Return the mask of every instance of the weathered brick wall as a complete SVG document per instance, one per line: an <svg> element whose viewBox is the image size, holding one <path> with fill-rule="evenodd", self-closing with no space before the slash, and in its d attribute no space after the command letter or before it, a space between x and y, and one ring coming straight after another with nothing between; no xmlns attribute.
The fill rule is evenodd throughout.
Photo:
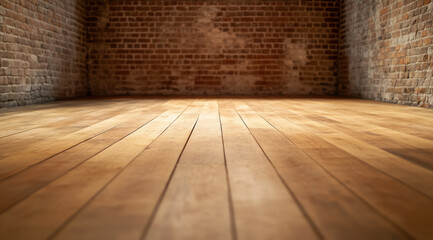
<svg viewBox="0 0 433 240"><path fill-rule="evenodd" d="M0 2L0 55L1 59L0 74L0 108L46 101L61 98L86 95L86 18L85 0L53 0L49 1L43 0L6 0Z"/></svg>
<svg viewBox="0 0 433 240"><path fill-rule="evenodd" d="M88 4L89 10L88 20L89 40L89 80L93 95L132 94L293 94L334 94L336 90L336 68L338 48L339 1L333 0L266 0L262 1L252 0L163 1L159 0L146 1L116 0L89 0Z"/></svg>
<svg viewBox="0 0 433 240"><path fill-rule="evenodd" d="M338 85L339 94L412 105L433 106L433 25L433 3L429 0L342 0L341 10L339 0L266 0L262 1L222 0L193 1L175 0L166 1L98 0L49 1L37 0L0 0L0 108L83 95L87 93L89 83L92 95L193 94L315 94L324 95L335 94ZM87 49L90 56L86 60Z"/></svg>
<svg viewBox="0 0 433 240"><path fill-rule="evenodd" d="M371 99L403 104L433 107L433 3L429 0L343 0L342 2L339 67L340 95L353 95Z"/></svg>

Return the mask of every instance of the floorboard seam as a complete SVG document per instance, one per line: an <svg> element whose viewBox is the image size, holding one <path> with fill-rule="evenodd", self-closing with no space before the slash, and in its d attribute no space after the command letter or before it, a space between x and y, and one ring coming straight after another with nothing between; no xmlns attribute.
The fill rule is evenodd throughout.
<svg viewBox="0 0 433 240"><path fill-rule="evenodd" d="M379 211L372 205L359 195L329 171L318 162L309 154L295 143L288 137L271 123L267 120L260 114L258 113L259 116L270 125L277 131L294 145L300 150L303 152L322 169L339 183L346 189L355 196L362 202L380 216L387 222L392 226L399 231L406 237L409 239L414 239L412 236L399 226L386 216ZM280 116L282 115L277 114Z"/></svg>
<svg viewBox="0 0 433 240"><path fill-rule="evenodd" d="M238 115L241 119L244 124L248 129L248 130L258 145L269 162L277 175L282 182L285 187L288 191L289 193L292 197L296 204L299 208L302 214L306 219L310 225L312 229L319 239L325 239L324 236L319 229L312 219L308 214L304 207L303 207L301 203L292 190L285 181L276 168L262 147L256 138L250 130L241 115L237 110L235 106L234 107L234 108Z"/></svg>
<svg viewBox="0 0 433 240"><path fill-rule="evenodd" d="M387 222L392 226L399 231L406 237L409 239L414 239L412 236L399 226L390 219L385 215L380 212L369 203L350 188L336 177L335 175L330 172L318 162L309 154L301 148L289 138L282 132L279 130L272 124L259 114L259 116L275 129L283 136L288 140L294 144L297 148L303 152L313 161L323 170L333 178L347 190L355 196L362 202L385 220Z"/></svg>
<svg viewBox="0 0 433 240"><path fill-rule="evenodd" d="M339 149L349 154L355 158L360 162L376 170L389 177L403 185L412 190L420 194L433 202L433 198L424 193L417 189L416 189L397 178L380 169L379 169L365 161L355 156L340 148ZM284 115L278 114L280 116L292 123L299 126L297 123L292 121ZM319 138L336 147L339 148L338 147L331 143L320 137ZM310 119L310 120L325 126L327 126L326 124L320 123L314 120ZM305 117L295 112L291 112L294 114L298 116L303 117ZM267 104L269 108L274 109L273 107L269 106L269 104ZM359 139L356 139L363 142L366 142ZM340 132L341 133L347 135L346 133ZM397 157L399 157L394 154L391 154ZM406 161L408 160L401 158L402 159ZM305 128L301 126L301 128L305 129ZM415 165L417 164L411 163Z"/></svg>
<svg viewBox="0 0 433 240"><path fill-rule="evenodd" d="M218 103L218 114L219 118L221 135L223 151L224 159L224 163L226 172L226 176L228 191L228 197L231 220L231 227L233 238L233 240L237 240L238 236L236 227L235 214L232 196L231 192L230 180L228 172L228 169L226 155L224 143L224 133L223 133L221 117L219 105Z"/></svg>
<svg viewBox="0 0 433 240"><path fill-rule="evenodd" d="M139 239L146 239L148 233L152 225L154 219L161 204L169 186L172 179L179 163L180 159L183 154L186 147L195 128L201 113L201 110L197 117L188 137L180 153L173 169L165 186L164 187L163 191L158 199L157 203L150 216L148 222L144 228L141 234ZM202 108L203 110L203 105Z"/></svg>
<svg viewBox="0 0 433 240"><path fill-rule="evenodd" d="M57 179L65 175L76 168L83 164L88 160L92 158L98 154L112 146L133 133L150 122L154 119L160 115L159 113L159 115L154 117L144 124L138 127L133 131L120 138L111 144L105 147L96 153L92 155L60 175L49 181L43 186L40 187L31 193L27 195L7 208L1 211L0 210L0 214L1 214L7 211L19 203L23 201L41 189ZM124 123L121 123L96 135L79 143L79 144L73 146L46 159L21 171L16 173L16 174L10 176L11 178L20 174L46 161L48 161L55 156L67 151L72 148L76 147L76 146L85 142L113 129ZM1 180L0 181L2 181L8 179L6 178ZM158 104L160 105L154 106L156 107L161 105L163 104Z"/></svg>
<svg viewBox="0 0 433 240"><path fill-rule="evenodd" d="M417 189L414 188L406 183L395 177L380 169L357 157L340 148L339 149L349 154L355 158L363 164L365 164L370 167L376 170L389 177L410 189L418 193L432 201L433 201L433 198L422 192ZM282 115L278 114L278 115L291 122L292 122L293 124L300 125L292 121L286 117ZM331 143L320 137L319 138L336 147L339 148L338 147ZM399 157L397 155L390 153L393 155L397 157ZM340 132L341 133L347 135L346 133ZM364 142L364 141L357 139L358 140ZM401 158L406 161L408 160ZM310 120L316 122L318 121ZM411 163L415 165L417 164ZM296 114L299 116L301 115ZM326 124L321 124L324 125Z"/></svg>
<svg viewBox="0 0 433 240"><path fill-rule="evenodd" d="M50 156L38 162L28 166L26 168L22 169L15 173L11 175L4 178L0 179L0 182L4 180L6 180L23 172L46 161L75 147L106 132L114 128L115 128L124 123L128 121L125 121L105 130L80 142L76 144ZM158 107L159 107L164 103L162 103L155 106L151 107L151 109L145 110L146 112ZM101 121L103 121L116 117L115 115L104 120ZM152 118L149 122L153 120ZM142 126L138 127L141 128Z"/></svg>
<svg viewBox="0 0 433 240"><path fill-rule="evenodd" d="M146 148L145 148L139 153L129 162L117 173L100 189L85 203L70 217L60 226L46 239L53 239L81 212L98 196L101 192L125 170ZM162 134L172 125L172 123L176 121L183 112L187 109L189 105L177 116L177 117L174 121L169 124L153 141L148 144L150 145ZM135 132L155 119L159 116L165 112L162 112L149 121L129 134L127 135L129 135Z"/></svg>

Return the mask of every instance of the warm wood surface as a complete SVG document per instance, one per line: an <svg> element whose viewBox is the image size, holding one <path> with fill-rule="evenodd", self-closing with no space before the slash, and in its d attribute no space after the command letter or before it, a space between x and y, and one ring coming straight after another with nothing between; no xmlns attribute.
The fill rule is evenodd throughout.
<svg viewBox="0 0 433 240"><path fill-rule="evenodd" d="M433 239L433 110L354 99L282 98L112 98L66 101L22 107L0 111L0 239Z"/></svg>

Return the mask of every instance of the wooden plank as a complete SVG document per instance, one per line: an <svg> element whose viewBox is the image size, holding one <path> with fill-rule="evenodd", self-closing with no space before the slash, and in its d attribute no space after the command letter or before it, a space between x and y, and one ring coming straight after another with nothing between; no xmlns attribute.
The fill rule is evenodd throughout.
<svg viewBox="0 0 433 240"><path fill-rule="evenodd" d="M433 234L433 202L429 199L385 174L370 166L337 147L317 148L310 148L308 138L306 144L302 144L302 140L292 133L293 125L300 127L290 122L286 119L280 116L263 114L263 117L290 140L297 139L295 143L329 172L348 187L365 201L409 235L416 239L429 239ZM309 132L301 128L297 131L304 131L306 135Z"/></svg>
<svg viewBox="0 0 433 240"><path fill-rule="evenodd" d="M396 229L355 195L342 185L304 152L282 135L246 105L235 101L235 105L242 118L264 151L286 183L325 238L334 239L405 239L406 237L400 231Z"/></svg>
<svg viewBox="0 0 433 240"><path fill-rule="evenodd" d="M427 132L433 132L433 127L429 123L424 120L417 120L409 119L400 114L387 114L381 111L374 112L375 107L369 107L373 112L365 112L366 110L362 111L358 111L350 109L339 109L338 112L340 115L344 115L351 116L355 119L359 116L363 116L363 119L357 119L360 121L364 121L368 123L395 130L409 134L425 138L431 139L433 136L424 133ZM408 124L409 121L412 124Z"/></svg>
<svg viewBox="0 0 433 240"><path fill-rule="evenodd" d="M26 122L30 121L29 117L37 115L46 116L52 114L56 114L54 108L59 107L63 107L72 106L75 104L65 101L60 102L54 102L41 104L29 105L6 109L0 109L0 122L10 122L11 120L14 122ZM81 101L81 103L86 104Z"/></svg>
<svg viewBox="0 0 433 240"><path fill-rule="evenodd" d="M414 136L367 123L367 118L365 117L358 121L357 115L353 116L348 113L342 114L336 114L342 110L334 111L335 110L323 111L329 108L321 106L317 108L321 109L316 111L316 108L300 110L290 110L299 116L294 118L292 114L287 114L286 109L290 106L280 107L276 107L272 104L263 104L258 108L275 109L287 118L301 126L310 126L311 132L334 133L344 133L354 137L359 140L363 141L399 156L418 165L429 169L433 169L433 158L429 155L433 155L433 151L430 147L433 141ZM308 145L315 143L304 139L302 144ZM313 137L316 141L327 142L317 137ZM296 137L292 133L291 139L296 141ZM311 147L323 148L323 146L316 146ZM319 113L314 116L313 112Z"/></svg>
<svg viewBox="0 0 433 240"><path fill-rule="evenodd" d="M139 239L145 227L149 222L151 215L161 196L188 138L192 131L203 106L203 101L198 101L191 106L159 137L151 144L129 165L88 205L67 224L54 238L59 239Z"/></svg>
<svg viewBox="0 0 433 240"><path fill-rule="evenodd" d="M354 136L358 139L369 144L384 150L388 152L401 158L428 169L433 171L433 148L418 148L412 147L392 138L379 135L369 131L365 132L359 132L355 132L347 133L349 135Z"/></svg>
<svg viewBox="0 0 433 240"><path fill-rule="evenodd" d="M0 182L0 213L4 211L33 193L39 189L65 173L116 142L135 130L143 124L143 122L135 122L135 127L133 123L128 127L121 127L117 126L97 136L59 154L18 174L4 180Z"/></svg>
<svg viewBox="0 0 433 240"><path fill-rule="evenodd" d="M368 143L362 141L357 138L341 132L329 124L323 124L316 121L312 121L307 118L299 120L293 119L288 116L286 118L305 127L314 132L319 132L318 136L324 140L346 151L361 160L399 180L433 199L433 172L418 165L396 156L386 151L376 147ZM286 116L284 112L280 115Z"/></svg>
<svg viewBox="0 0 433 240"><path fill-rule="evenodd" d="M239 116L230 102L224 101L220 106L220 112L227 166L234 207L236 228L238 239L318 239L316 233L282 181Z"/></svg>
<svg viewBox="0 0 433 240"><path fill-rule="evenodd" d="M6 137L0 138L0 151L3 151L17 144L23 145L27 141L35 139L39 141L53 140L48 138L53 138L57 139L59 135L55 132L67 128L84 128L123 113L136 109L138 103L132 102L128 105L120 104L99 106L90 106L84 111L76 111L68 112L71 110L58 107L57 109L56 116L52 116L48 117L44 116L35 119L31 123L31 128L26 131L20 131L19 133ZM148 106L156 106L163 102L151 101L146 104ZM22 127L29 126L25 122ZM5 131L0 130L0 134ZM18 128L15 125L13 129ZM59 118L62 120L57 120Z"/></svg>
<svg viewBox="0 0 433 240"><path fill-rule="evenodd" d="M306 217L319 238L340 239L401 238L430 239L432 235L433 198L427 194L431 186L432 158L433 110L359 100L284 98L221 100L221 118L216 117L217 109L215 100L206 99L207 105L177 167L176 163L198 114L198 107L189 108L160 136L155 132L170 124L170 113L153 121L133 138L121 138L168 108L174 114L180 113L191 100L184 100L117 98L116 99L68 101L5 110L0 110L0 134L15 133L0 142L0 176L4 169L3 160L16 153L16 167L24 167L0 180L0 233L0 239L42 239L55 237L65 239L203 238L276 239L280 237L299 239L314 237L304 224ZM252 135L231 106L232 101L254 135ZM299 203L300 209L287 210L294 202ZM412 164L425 170L420 175ZM272 162L278 174L268 169ZM133 155L146 148L136 159ZM275 175L281 175L282 180L275 180ZM160 107L157 102L168 102ZM226 166L224 160L224 147L226 156ZM133 145L138 141L142 146Z"/></svg>
<svg viewBox="0 0 433 240"><path fill-rule="evenodd" d="M148 230L145 234L146 239L232 239L233 237L230 221L229 198L220 126L217 103L210 100L205 103L204 109L181 157L162 201Z"/></svg>
<svg viewBox="0 0 433 240"><path fill-rule="evenodd" d="M14 132L22 132L28 130L34 129L39 127L51 125L65 125L61 123L63 123L79 118L84 115L91 116L97 116L104 112L107 112L121 108L123 104L117 103L112 103L103 107L97 107L93 106L89 103L78 101L75 105L71 106L59 106L50 109L50 112L47 111L38 113L37 118L33 118L27 115L27 116L18 117L0 121L0 138L4 137L5 133L14 134Z"/></svg>
<svg viewBox="0 0 433 240"><path fill-rule="evenodd" d="M354 157L341 149L307 149L308 154L315 159L342 182L374 208L400 228L409 234L414 239L430 239L433 234L433 201L410 188L398 182L386 175L368 165L364 164Z"/></svg>
<svg viewBox="0 0 433 240"><path fill-rule="evenodd" d="M382 148L388 152L401 158L409 161L423 167L433 171L433 148L429 149L397 148Z"/></svg>
<svg viewBox="0 0 433 240"><path fill-rule="evenodd" d="M38 124L31 129L9 136L0 139L0 147L1 157L4 158L21 152L32 145L38 145L49 144L49 143L57 140L60 136L70 134L76 131L110 118L129 110L129 109L124 106L118 106L114 108L110 106L105 109L100 110L91 108L90 110L86 110L91 114L85 114L84 112L78 113L78 116L73 117L68 115L60 108L58 114L66 119L47 124Z"/></svg>
<svg viewBox="0 0 433 240"><path fill-rule="evenodd" d="M189 101L178 101L178 104L171 103L168 110L147 124L120 141L98 154L66 174L52 182L12 208L0 215L0 238L13 239L46 239L60 226L84 205L120 171L154 140L182 113ZM130 115L139 122L141 118L134 115ZM26 228L26 232L21 230Z"/></svg>
<svg viewBox="0 0 433 240"><path fill-rule="evenodd" d="M421 120L419 114L408 115L404 110L405 106L398 106L400 111L396 112L389 112L389 106L383 107L379 105L363 104L359 101L353 102L350 108L337 104L330 104L327 102L320 102L313 99L313 103L305 104L295 109L300 114L310 113L308 117L314 116L325 117L341 123L340 126L355 130L375 129L374 133L390 137L404 143L418 148L426 144L431 146L433 137L430 133L433 132L433 121L431 120L433 114L430 110L429 118L422 117ZM411 124L407 124L409 121Z"/></svg>
<svg viewBox="0 0 433 240"><path fill-rule="evenodd" d="M322 134L318 135L323 139L342 149L361 160L399 180L430 197L433 198L433 172L429 170L405 160L390 153L343 133L336 133L332 134Z"/></svg>
<svg viewBox="0 0 433 240"><path fill-rule="evenodd" d="M52 104L40 104L14 108L10 109L10 112L4 114L4 111L0 110L0 118L1 130L7 129L8 127L13 125L15 128L20 127L24 127L30 124L42 124L52 121L65 119L69 116L73 116L80 113L81 111L86 112L93 108L102 106L109 103L111 108L117 105L115 102L111 101L101 102L102 101L97 102L90 100L85 101L81 100L77 101L73 101L67 102L63 101Z"/></svg>
<svg viewBox="0 0 433 240"><path fill-rule="evenodd" d="M140 108L129 112L123 113L98 123L58 138L54 141L40 142L37 144L29 146L19 151L19 153L13 155L2 159L0 159L1 168L0 169L0 180L4 179L17 173L60 152L72 147L107 130L112 128L128 120L143 116L143 112L147 119L151 119L158 115L158 111L155 111L154 106ZM163 103L161 110L165 110L165 108Z"/></svg>
<svg viewBox="0 0 433 240"><path fill-rule="evenodd" d="M391 139L401 144L405 144L417 148L433 148L433 141L416 136L397 131L377 125L368 123L370 118L362 116L357 116L339 115L338 113L334 113L330 112L326 117L334 120L338 123L346 125L350 125L354 129L369 129L376 134L380 136L386 137L387 139ZM322 115L325 113L321 110L319 111L314 111ZM393 121L398 121L397 119Z"/></svg>

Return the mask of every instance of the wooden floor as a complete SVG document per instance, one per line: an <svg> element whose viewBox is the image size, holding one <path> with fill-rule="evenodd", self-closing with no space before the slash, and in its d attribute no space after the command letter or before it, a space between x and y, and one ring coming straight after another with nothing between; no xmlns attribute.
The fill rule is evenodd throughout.
<svg viewBox="0 0 433 240"><path fill-rule="evenodd" d="M0 111L0 239L209 239L407 239L433 239L433 110L361 100L346 99L212 98L117 98L109 99L64 101L16 108Z"/></svg>

